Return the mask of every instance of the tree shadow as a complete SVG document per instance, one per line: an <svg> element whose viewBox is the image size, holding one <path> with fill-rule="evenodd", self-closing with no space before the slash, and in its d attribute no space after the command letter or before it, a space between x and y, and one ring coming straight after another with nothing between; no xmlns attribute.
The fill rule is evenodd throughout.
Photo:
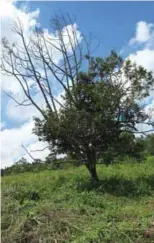
<svg viewBox="0 0 154 243"><path fill-rule="evenodd" d="M152 194L153 192L154 194L154 175L153 175L149 177L140 177L135 180L128 180L124 178L120 178L115 176L110 178L105 178L105 179L98 182L86 181L84 180L79 182L77 186L77 190L81 192L82 191L95 191L99 193L108 193L117 196L132 197L147 196Z"/></svg>

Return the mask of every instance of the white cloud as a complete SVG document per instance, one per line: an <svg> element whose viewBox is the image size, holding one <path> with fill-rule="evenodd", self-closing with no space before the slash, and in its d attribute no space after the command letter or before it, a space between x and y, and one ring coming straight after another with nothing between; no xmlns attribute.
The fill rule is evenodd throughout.
<svg viewBox="0 0 154 243"><path fill-rule="evenodd" d="M153 98L152 102L150 102L147 106L146 104L145 111L148 115L149 114L150 119L154 121L154 96L153 94ZM154 92L153 93L154 95Z"/></svg>
<svg viewBox="0 0 154 243"><path fill-rule="evenodd" d="M143 43L142 49L138 50L137 51L130 54L129 57L130 59L140 65L144 66L148 71L152 71L154 72L154 32L154 23L147 23L143 21L141 21L137 23L136 28L136 33L135 37L130 40L129 43L129 44L133 45L134 44L138 45L135 47L139 47L139 44Z"/></svg>
<svg viewBox="0 0 154 243"><path fill-rule="evenodd" d="M24 108L20 106L16 107L14 107L14 103L10 100L7 107L8 117L12 120L14 120L17 124L21 122L26 122L22 126L15 128L9 129L5 129L5 122L0 125L3 126L4 130L1 131L1 139L2 143L1 148L1 160L2 162L1 167L10 166L21 157L25 157L30 163L32 160L27 153L26 154L21 145L22 145L22 142L28 150L28 151L33 150L40 150L48 145L44 142L39 142L37 136L31 133L34 126L34 121L33 123L32 118L35 116L40 117L40 113L32 106L24 107ZM47 155L49 154L49 150L47 149L42 151L38 151L32 154L34 158L39 159L37 158L44 160ZM64 94L64 92L63 92L57 96L57 100L62 103L63 103L63 98L60 96ZM39 101L39 96L38 99L38 104L43 106L44 105L41 99ZM57 105L57 109L59 109L59 105Z"/></svg>
<svg viewBox="0 0 154 243"><path fill-rule="evenodd" d="M38 111L32 106L24 107L16 106L15 102L10 99L8 99L4 105L6 106L5 112L8 119L7 122L11 121L16 122L17 128L6 129L3 124L0 125L4 128L1 132L2 144L1 155L2 163L2 167L9 166L16 160L21 156L25 154L21 146L22 143L29 149L35 150L35 148L40 149L44 147L44 143L37 141L37 137L30 132L32 132L33 124L32 117L40 115ZM0 3L1 30L1 37L5 36L9 41L11 43L17 42L20 46L20 40L19 36L12 32L11 29L18 17L22 23L26 39L30 36L35 40L35 37L33 36L31 31L33 26L37 25L39 26L38 20L39 16L39 8L35 11L30 12L27 7L21 8L23 9L18 9L16 5L14 0L9 1L3 0ZM19 101L22 101L24 96L21 87L14 77L2 76L1 83L1 89L7 91ZM39 104L41 107L45 107L45 103L42 96L40 94L36 94L32 96L38 105ZM55 63L58 63L61 58L61 54L56 49L52 49L52 56L54 59ZM57 37L46 29L44 31L45 38L51 39L54 41ZM44 152L38 152L34 155L43 159L47 156L49 151L45 150ZM76 23L73 27L77 32L77 37L81 40L80 32L77 29ZM57 98L61 103L62 101L61 95L63 93L60 89L61 94L58 93ZM53 82L53 87L56 92L58 88ZM29 80L29 84L34 85L33 80ZM65 38L65 42L68 43L68 38ZM64 28L64 34L66 34L66 28ZM56 108L59 108L58 104ZM70 29L70 26L67 28ZM38 70L41 72L41 69ZM22 123L22 125L18 125ZM37 63L34 64L37 65Z"/></svg>
<svg viewBox="0 0 154 243"><path fill-rule="evenodd" d="M154 133L153 127L151 125L145 124L137 124L136 127L138 130L138 132L141 132L139 133L134 134L137 136L135 137L141 137L139 136L143 135L144 132L146 135L147 135L151 133Z"/></svg>
<svg viewBox="0 0 154 243"><path fill-rule="evenodd" d="M154 76L154 49L152 50L151 50L147 48L143 48L142 50L137 51L134 53L130 54L128 58L132 61L137 63L137 64L142 66L148 70L148 71L152 71ZM151 105L153 101L154 103L154 92L152 89L151 91L148 97L147 97L141 101L142 106L143 104L147 104L148 101L152 101L148 104ZM146 112L151 115L152 114L154 118L154 114L148 111L148 109L146 109Z"/></svg>
<svg viewBox="0 0 154 243"><path fill-rule="evenodd" d="M7 117L13 121L17 122L18 123L30 121L32 120L34 116L40 117L40 112L32 105L23 107L23 106L18 105L10 99L6 107L6 113ZM36 95L34 98L35 101L41 108L45 108L45 102L41 95ZM18 99L18 95L16 95L17 100Z"/></svg>
<svg viewBox="0 0 154 243"><path fill-rule="evenodd" d="M154 75L154 23L147 23L143 21L141 21L137 23L136 28L136 35L129 42L130 46L136 44L136 47L140 47L137 45L143 44L142 49L138 50L132 53L127 57L131 60L139 65L143 66L145 68L149 71L152 71ZM154 120L154 92L152 89L149 96L150 97L148 97L141 101L141 105L145 105L145 112L149 115L151 120ZM141 131L147 131L153 129L153 127L145 124L141 124L136 127Z"/></svg>
<svg viewBox="0 0 154 243"><path fill-rule="evenodd" d="M80 42L82 39L81 33L77 30L78 28L77 24L76 23L72 25L67 25L67 26L63 28L63 32L62 32L64 37L64 41L66 46L70 46L69 50L70 49L71 51L70 38L71 38L72 45L76 46L78 43L76 42ZM76 33L76 38L74 38L73 33L73 32ZM68 36L68 31L70 34L69 38Z"/></svg>
<svg viewBox="0 0 154 243"><path fill-rule="evenodd" d="M15 6L13 1L1 1L4 5L4 14L2 10L1 16L2 22L2 37L5 36L11 45L13 43L18 44L18 47L23 45L21 36L11 30L15 23L15 20L19 19L22 25L23 32L30 49L35 51L36 47L34 44L35 42L38 43L38 37L42 46L44 46L44 42L40 36L40 38L33 34L32 26L40 25L38 21L39 13L38 9L32 12L28 12L28 9L24 8L25 9L19 9ZM47 46L50 50L50 54L53 61L57 64L63 56L61 52L57 49L52 46L48 42L52 42L55 46L59 47L60 43L58 43L57 32L55 34L51 33L48 29L44 29L43 32L44 38L48 41ZM22 89L18 81L12 76L2 76L1 84L1 88L8 92L10 92L14 95L18 94L18 95L22 93ZM76 34L79 42L81 39L81 35L77 28L78 28L75 23L72 27L69 25L63 29L64 41L68 48L69 48L68 44L69 40L66 29L70 32L72 29ZM35 58L31 53L31 57L36 70L39 71L42 76L45 76L44 70L42 74L41 66L43 66L42 61L36 61L36 56ZM37 85L35 81L29 80L33 83L33 89L38 89ZM25 57L22 50L19 48L19 52L22 58L25 59ZM25 68L22 68L20 64L20 72L25 74ZM53 82L52 86L55 87L54 78L52 78ZM48 75L52 76L49 70ZM43 47L44 55L46 53ZM16 53L16 46L14 50ZM29 41L29 37L31 40L33 41ZM5 65L8 66L6 63L5 61ZM74 45L77 43L73 43ZM38 49L35 53L37 53ZM16 24L19 25L19 23ZM7 11L8 8L8 13ZM26 64L28 63L23 63ZM25 84L24 85L26 88Z"/></svg>
<svg viewBox="0 0 154 243"><path fill-rule="evenodd" d="M20 39L19 36L12 32L12 29L14 25L16 20L19 18L21 21L25 32L25 36L28 36L30 29L32 25L36 25L38 17L39 17L39 10L37 9L36 11L28 12L28 9L24 8L25 9L18 9L15 4L16 3L15 1L1 0L0 3L0 7L1 27L1 37L6 37L9 41L11 43L15 42L20 43ZM21 88L19 84L14 77L6 76L2 76L1 83L1 88L8 92L10 90L13 94L21 92Z"/></svg>
<svg viewBox="0 0 154 243"><path fill-rule="evenodd" d="M1 122L0 127L2 131L6 126L6 123L5 122Z"/></svg>
<svg viewBox="0 0 154 243"><path fill-rule="evenodd" d="M6 36L9 40L16 40L16 35L12 35L12 34L10 31L12 28L14 24L18 17L21 21L25 32L28 32L30 27L33 25L35 25L39 16L39 9L35 10L36 11L29 12L27 8L26 10L26 7L22 9L17 8L15 4L15 1L1 0L0 3L0 8L1 24L1 32L2 36Z"/></svg>
<svg viewBox="0 0 154 243"><path fill-rule="evenodd" d="M26 122L30 121L34 118L32 117L40 117L41 119L41 113L32 105L23 107L23 106L18 105L10 99L6 107L6 114L8 118L17 123ZM46 105L44 100L42 96L38 93L37 95L33 96L33 98L38 106L42 109L45 109ZM55 97L57 101L63 104L64 100L62 97L64 95L64 91L63 91L60 93ZM57 102L55 103L57 110L59 110L60 106ZM17 100L18 99L18 95L16 95ZM19 101L20 99L20 94L19 96Z"/></svg>
<svg viewBox="0 0 154 243"><path fill-rule="evenodd" d="M14 161L22 152L22 148L21 146L23 142L26 145L36 140L36 136L31 133L33 126L33 122L28 122L30 123L25 123L25 124L17 128L7 129L3 129L5 130L1 131L1 167L10 166Z"/></svg>
<svg viewBox="0 0 154 243"><path fill-rule="evenodd" d="M135 53L133 53L129 55L129 59L133 61L134 62L135 62L139 65L144 66L147 70L152 71L154 72L154 50L151 50L147 48L140 50Z"/></svg>
<svg viewBox="0 0 154 243"><path fill-rule="evenodd" d="M24 157L28 162L32 163L33 161L32 156L35 159L40 159L41 157L41 160L45 160L45 158L49 155L50 151L48 148L48 144L45 142L41 142L37 141L33 143L28 146L27 146L26 150L27 148L28 153L27 153L24 155L20 156L17 160L17 162L20 158ZM62 158L66 157L66 154L60 154L55 157L59 158L57 159ZM29 152L30 154L31 156L28 155Z"/></svg>
<svg viewBox="0 0 154 243"><path fill-rule="evenodd" d="M10 166L16 159L16 158L25 153L22 148L21 145L23 142L26 146L32 143L35 144L37 140L37 138L32 132L33 125L32 118L33 116L38 114L37 110L33 106L27 107L15 107L16 104L11 100L8 100L8 103L6 105L6 114L9 119L20 122L27 121L23 125L15 128L7 129L5 127L5 122L1 124L2 131L1 132L1 160L2 162L1 167ZM22 9L18 9L15 4L15 1L4 1L4 0L0 2L1 31L1 36L4 36L11 42L17 41L20 44L19 39L16 35L11 32L11 28L13 27L14 21L18 18L20 19L23 25L26 35L28 35L31 27L37 23L37 19L39 16L39 10L34 11L30 13L27 8ZM22 96L23 96L22 91L20 86L14 77L2 76L1 81L1 88L8 92L11 92L11 94L15 95L15 98L21 100ZM36 102L43 106L43 102L40 97L36 96ZM44 144L37 142L37 146L40 148Z"/></svg>
<svg viewBox="0 0 154 243"><path fill-rule="evenodd" d="M150 23L147 23L143 21L141 21L137 23L136 28L136 33L135 37L134 37L130 40L129 44L132 45L136 43L140 44L145 43L149 41L150 41L151 37L151 35L153 35L154 28L154 24Z"/></svg>

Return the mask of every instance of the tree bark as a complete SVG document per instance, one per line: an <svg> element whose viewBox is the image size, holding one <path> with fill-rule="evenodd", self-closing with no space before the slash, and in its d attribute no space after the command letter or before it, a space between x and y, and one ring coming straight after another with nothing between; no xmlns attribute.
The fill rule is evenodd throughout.
<svg viewBox="0 0 154 243"><path fill-rule="evenodd" d="M91 180L95 182L98 182L99 180L96 169L96 164L91 164L93 165L87 165L87 167L91 177Z"/></svg>
<svg viewBox="0 0 154 243"><path fill-rule="evenodd" d="M94 181L98 182L99 180L96 169L96 164L94 168L92 168L92 169L90 173L91 173L91 180Z"/></svg>

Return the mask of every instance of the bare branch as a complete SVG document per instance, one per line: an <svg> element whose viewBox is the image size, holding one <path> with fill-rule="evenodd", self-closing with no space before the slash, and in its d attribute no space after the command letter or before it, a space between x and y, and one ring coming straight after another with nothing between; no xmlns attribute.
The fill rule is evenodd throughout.
<svg viewBox="0 0 154 243"><path fill-rule="evenodd" d="M53 38L41 32L32 32L30 36L25 36L24 27L19 18L17 20L12 30L14 32L20 37L20 42L11 44L5 39L3 43L2 67L3 73L6 75L14 76L20 85L26 97L21 103L11 94L7 95L14 100L17 104L25 106L32 105L40 112L45 119L47 118L43 110L35 100L34 94L39 92L42 95L46 105L53 115L58 115L58 110L56 105L57 103L60 107L64 107L62 103L58 101L53 89L52 79L51 74L58 84L70 97L73 103L76 104L76 97L71 94L71 89L78 81L78 76L82 62L85 58L82 54L82 47L72 20L68 14L67 19L65 19L61 14L61 17L57 15L52 23L56 31L55 36ZM54 60L53 50L57 51L61 56L60 62L58 63ZM88 42L82 37L87 49L88 49ZM32 83L28 81L32 79ZM70 30L68 26L71 26Z"/></svg>
<svg viewBox="0 0 154 243"><path fill-rule="evenodd" d="M24 145L22 143L22 147L33 161L37 161L38 160L34 158Z"/></svg>
<svg viewBox="0 0 154 243"><path fill-rule="evenodd" d="M39 152L40 150L40 152L50 148L49 146L44 147L46 148L35 150L30 150L30 152Z"/></svg>
<svg viewBox="0 0 154 243"><path fill-rule="evenodd" d="M147 132L148 133L154 132L154 129L149 129L151 130L141 131L125 131L131 133L135 134L133 133L138 134L142 134L146 136L147 136Z"/></svg>
<svg viewBox="0 0 154 243"><path fill-rule="evenodd" d="M24 104L26 102L30 100L28 99L27 99L21 102L18 101L12 96L7 92L3 90L3 91L6 95L17 103L17 105L22 106L28 106L32 105L32 103Z"/></svg>

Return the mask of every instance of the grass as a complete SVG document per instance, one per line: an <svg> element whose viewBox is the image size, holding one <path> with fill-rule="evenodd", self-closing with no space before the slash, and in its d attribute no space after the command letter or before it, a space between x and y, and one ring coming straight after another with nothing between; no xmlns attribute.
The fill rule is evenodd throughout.
<svg viewBox="0 0 154 243"><path fill-rule="evenodd" d="M134 163L128 163L112 165L107 167L103 165L98 165L98 173L101 180L98 184L92 184L89 180L89 175L85 167L64 169L55 171L45 171L37 173L26 173L10 176L6 176L2 178L2 221L1 225L2 231L2 243L60 243L64 242L83 243L135 243L154 242L154 158L150 157L146 162L138 164Z"/></svg>

